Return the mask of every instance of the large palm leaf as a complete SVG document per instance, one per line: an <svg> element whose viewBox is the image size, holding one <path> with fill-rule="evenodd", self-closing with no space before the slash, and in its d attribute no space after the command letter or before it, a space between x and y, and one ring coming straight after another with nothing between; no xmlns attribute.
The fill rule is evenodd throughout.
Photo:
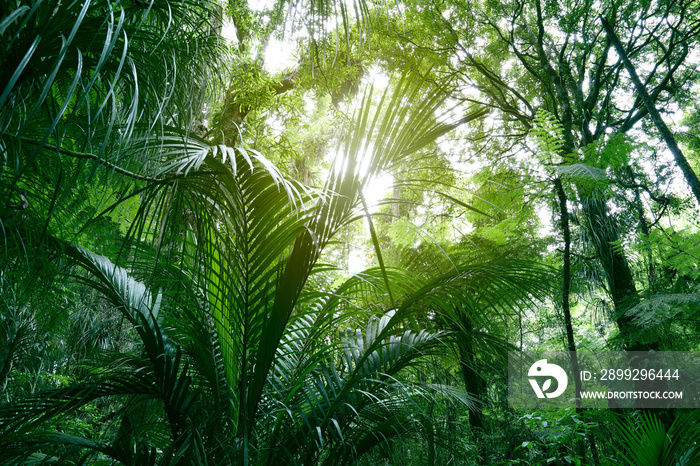
<svg viewBox="0 0 700 466"><path fill-rule="evenodd" d="M113 446L72 442L121 460L125 445L143 451L149 460L167 462L182 458L217 458L217 462L246 462L281 457L297 461L320 457L327 439L349 460L355 457L353 442L371 445L370 437L352 434L356 426L373 426L383 432L391 419L408 419L405 407L419 391L415 385L400 382L396 375L439 344L437 336L402 326L405 318L427 306L450 307L453 276L422 288L418 283L382 268L366 274L364 282L393 297L387 301L389 315L371 321L364 335L346 332L340 344L346 362L338 366L318 329L327 328L339 306L349 301L321 293L315 305L307 283L325 246L345 223L357 218L361 189L372 177L398 163L460 122L442 123L435 119L443 104L439 92L421 101L423 82L406 75L374 103L369 90L345 139L342 164L331 172L324 195L319 196L283 178L263 156L247 149L212 146L178 130L168 130L154 146L148 138L133 140L139 151L156 153L166 161L152 173L141 192L142 202L122 254L143 281L136 281L125 270L80 248L68 247L65 251L90 274L89 284L102 293L133 325L145 350L142 358L127 358L86 385L44 395L2 411L5 441L22 443L25 453L51 441L46 436L32 440L31 431L57 414L72 411L88 400L111 395L150 396L162 401L162 421L169 425L170 436L158 445L122 439ZM294 422L284 433L281 413L290 413ZM309 350L302 358L296 353L301 349ZM388 434L374 435L377 443ZM302 339L312 346L297 346ZM151 454L156 445L161 454Z"/></svg>
<svg viewBox="0 0 700 466"><path fill-rule="evenodd" d="M632 466L680 466L697 464L700 459L700 450L697 443L700 433L698 429L698 419L700 415L696 410L681 415L675 419L671 426L667 429L656 416L644 411L635 422L625 422L616 418L616 427L620 434L620 448L614 447L624 453L626 462Z"/></svg>
<svg viewBox="0 0 700 466"><path fill-rule="evenodd" d="M135 151L134 145L145 133L152 140L161 138L163 125L176 125L186 130L198 119L211 87L210 64L220 51L218 38L210 33L208 21L213 15L210 3L185 0L144 2L116 1L57 2L28 1L8 2L0 20L0 144L3 161L0 174L0 224L7 261L21 255L33 270L46 235L90 244L93 237L83 234L99 225L94 215L112 206L105 218L116 217L114 206L133 199L134 182L148 178L153 151ZM109 228L102 224L101 234L107 237Z"/></svg>
<svg viewBox="0 0 700 466"><path fill-rule="evenodd" d="M281 461L287 462L340 464L351 463L368 450L393 437L420 434L433 428L421 408L431 396L447 396L462 403L468 408L474 408L477 401L456 387L431 386L420 381L411 371L432 354L443 354L453 340L461 338L461 332L435 333L410 329L410 317L434 314L461 320L463 315L475 320L486 319L498 310L500 316L541 296L547 289L545 278L551 273L548 268L528 263L496 263L459 267L424 284L413 275L400 270L369 270L351 278L324 299L322 306L310 307L351 319L356 308L369 300L384 307L385 312L365 317L365 328L342 331L335 346L329 346L329 340L311 337L324 323L315 312L295 321L283 338L271 375L263 409L272 413L274 421L263 421L270 442L263 451L266 463ZM503 347L501 340L497 339L481 348ZM388 286L394 288L396 299L388 299ZM341 358L329 356L333 350L341 354ZM343 325L333 321L332 328Z"/></svg>
<svg viewBox="0 0 700 466"><path fill-rule="evenodd" d="M247 449L256 423L258 410L281 341L308 279L323 249L342 225L354 217L362 186L375 174L400 160L455 126L435 122L433 117L442 102L438 97L420 105L406 106L402 100L417 95L421 85L404 78L398 82L396 97L386 92L378 107L388 110L374 112L369 93L356 118L345 145L343 170L332 172L324 195L313 199L299 186L284 180L260 155L238 148L224 164L220 156L229 152L203 146L194 164L189 156L176 159L181 166L173 170L184 174L191 167L195 170L188 176L159 186L158 192L144 206L158 206L153 212L143 208L142 222L144 231L151 230L150 236L183 242L178 249L186 253L189 245L196 245L188 259L193 271L193 280L206 292L208 308L215 322L228 384L235 392L236 427L242 440L242 457L247 458L253 454ZM373 133L378 133L371 151L368 141ZM191 141L183 141L183 154L190 150ZM363 162L370 168L364 173L358 168ZM157 222L147 222L154 217L165 219Z"/></svg>
<svg viewBox="0 0 700 466"><path fill-rule="evenodd" d="M307 369L303 382L291 385L295 390L287 394L284 404L279 407L269 446L265 451L266 461L298 461L302 463L315 462L324 457L331 458L331 462L350 462L357 457L355 450L359 441L368 435L374 435L376 445L387 438L415 429L410 416L420 412L417 402L429 393L425 388L414 383L400 381L396 377L406 366L442 347L441 335L406 330L400 335L388 338L376 350L368 350L373 346L374 340L389 322L389 318L371 319L366 330L349 330L343 333L340 349L344 360L339 366L330 353L323 360ZM390 421L394 422L396 431L390 434L380 432L380 426ZM291 367L276 364L278 372L286 372Z"/></svg>
<svg viewBox="0 0 700 466"><path fill-rule="evenodd" d="M90 274L85 280L102 294L136 329L144 348L144 356L116 355L108 369L100 370L95 378L67 388L41 394L4 407L0 411L0 440L6 460L33 454L47 445L69 445L76 452L86 448L129 464L132 460L132 441L118 439L112 445L55 433L34 434L34 430L57 416L69 414L98 398L120 396L139 397L153 397L160 400L171 431L171 444L160 458L167 463L175 454L184 441L197 440L186 435L190 426L186 418L196 396L190 389L191 379L180 349L170 341L164 329L159 313L162 295L154 296L145 285L135 280L123 269L114 265L105 257L93 254L79 247L67 244L63 250ZM155 446L136 444L133 448L155 459L151 451Z"/></svg>
<svg viewBox="0 0 700 466"><path fill-rule="evenodd" d="M157 206L157 212L143 212L144 231L148 230L146 218L159 217L167 220L149 223L154 230L151 236L180 241L195 282L207 297L206 305L214 321L228 387L232 390L232 412L240 447L239 460L246 462L255 455L265 428L259 425L269 407L260 403L268 388L286 334L298 304L304 301L304 290L324 247L342 225L356 217L362 187L375 175L406 158L413 152L454 127L456 123L437 123L434 117L443 103L438 93L426 101L415 99L424 87L421 81L406 76L397 82L394 94L387 91L375 104L369 91L348 133L343 151L344 163L342 169L332 171L324 195L313 199L300 187L282 179L263 157L245 149L217 151L202 145L198 155L189 153L192 141L183 141L183 157L175 158L181 166L172 170L184 174L191 166L194 171L187 177L161 184L151 203ZM323 360L324 345L314 348L316 355L287 365L299 374L310 374ZM308 378L295 376L287 380L287 390L294 392L309 382ZM377 352L387 333L366 349L369 355ZM329 428L330 417L326 416L318 426L323 431ZM330 311L317 317L327 321ZM227 163L223 163L221 154L229 154ZM285 387L281 377L276 385ZM418 105L405 105L413 99ZM360 171L361 163L369 168Z"/></svg>

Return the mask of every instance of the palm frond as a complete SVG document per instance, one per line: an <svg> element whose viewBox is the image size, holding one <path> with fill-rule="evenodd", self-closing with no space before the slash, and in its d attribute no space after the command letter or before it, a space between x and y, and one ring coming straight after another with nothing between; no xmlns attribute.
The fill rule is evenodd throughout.
<svg viewBox="0 0 700 466"><path fill-rule="evenodd" d="M417 386L400 382L394 377L408 365L442 347L440 335L423 331L415 332L407 330L400 334L388 338L380 344L374 340L384 332L391 316L380 318L370 319L364 332L358 329L342 332L340 347L344 356L344 364L339 368L330 356L326 348L321 348L325 355L323 360L302 371L306 376L293 386L291 393L279 408L272 438L271 455L286 452L290 458L313 458L333 445L341 451L352 452L356 445L357 425L365 425L364 431L379 435L380 426L391 421L396 422L401 419L407 422L410 417L406 405L416 404L414 397L422 398L428 393ZM276 366L281 373L287 370L300 372L299 366ZM403 430L397 425L397 429L388 436L399 435ZM317 439L312 445L308 441L309 437ZM291 416L292 423L284 422Z"/></svg>
<svg viewBox="0 0 700 466"><path fill-rule="evenodd" d="M653 326L670 321L679 314L683 312L683 305L696 304L700 301L700 295L696 294L666 294L662 295L654 295L625 311L625 315L633 318L635 322L641 326Z"/></svg>
<svg viewBox="0 0 700 466"><path fill-rule="evenodd" d="M600 168L582 163L573 164L557 167L556 173L560 175L565 175L581 182L588 182L599 183L609 179L605 169Z"/></svg>
<svg viewBox="0 0 700 466"><path fill-rule="evenodd" d="M626 461L632 466L653 464L663 466L696 464L700 458L700 449L697 444L699 433L697 425L700 414L696 411L686 413L675 419L672 425L667 429L656 416L645 411L641 415L637 422L628 423L616 418L617 429L621 436Z"/></svg>

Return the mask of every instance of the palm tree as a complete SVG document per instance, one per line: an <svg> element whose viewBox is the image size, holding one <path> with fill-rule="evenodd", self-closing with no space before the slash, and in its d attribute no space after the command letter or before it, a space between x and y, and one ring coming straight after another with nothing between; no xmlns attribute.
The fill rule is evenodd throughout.
<svg viewBox="0 0 700 466"><path fill-rule="evenodd" d="M9 38L3 50L0 143L6 161L0 179L4 204L1 218L6 252L3 268L16 282L51 263L53 278L63 271L99 294L130 326L137 344L135 350L93 352L87 378L0 407L0 458L6 462L39 462L151 464L349 463L390 437L425 432L429 419L420 413L420 399L447 393L469 405L461 392L423 385L410 376L410 368L439 348L449 334L426 331L410 323L412 314L450 309L472 298L462 292L465 279L476 277L494 297L523 292L523 275L495 275L497 269L460 267L427 283L383 266L356 275L333 291L314 286L310 278L328 269L321 262L324 250L341 227L363 216L362 190L373 178L478 113L441 124L436 117L445 105L442 93L425 94L425 80L407 73L379 98L369 89L354 118L326 185L320 192L288 180L262 155L243 146L212 145L192 132L205 99L202 82L212 70L204 65L220 51L206 20L213 10L202 2L100 4L90 2L53 5L21 3L0 21L0 34ZM63 424L87 405L99 402L105 411L102 435L87 437L66 430ZM370 295L378 297L373 313L356 304ZM366 328L338 332L354 315ZM104 246L109 228L117 231L114 247ZM27 280L22 293L36 293L36 281Z"/></svg>
<svg viewBox="0 0 700 466"><path fill-rule="evenodd" d="M143 347L142 354L104 354L94 379L6 406L2 412L2 436L6 458L20 458L52 451L49 446L62 445L67 453L114 459L122 462L197 463L302 462L349 462L389 437L420 430L407 401L430 394L426 387L398 380L397 374L437 347L441 336L405 326L405 318L428 305L436 309L466 298L453 287L474 270L460 269L424 286L407 276L381 268L358 276L331 293L306 287L323 249L340 227L355 218L362 187L373 175L455 126L436 123L432 117L442 102L436 98L412 107L403 105L406 97L418 92L421 85L404 76L392 97L387 91L376 106L386 111L373 113L369 92L345 143L343 170L332 171L326 189L319 195L283 178L262 156L243 148L212 147L194 138L184 142L171 136L168 145L178 165L170 178L148 183L134 230L154 245L144 246L134 237L128 240L131 268L146 281L138 281L125 269L85 249L53 238L51 247L71 258L89 274L80 278L100 292L131 322ZM46 422L71 412L98 398L125 396L116 437L105 443L37 429ZM365 332L346 332L338 343L328 333L338 325L338 313L359 286L389 296L385 314L370 319ZM130 429L133 410L148 411L149 428ZM367 174L358 169L363 155L370 160ZM334 349L344 355L342 363L336 362ZM377 133L370 150L367 135Z"/></svg>

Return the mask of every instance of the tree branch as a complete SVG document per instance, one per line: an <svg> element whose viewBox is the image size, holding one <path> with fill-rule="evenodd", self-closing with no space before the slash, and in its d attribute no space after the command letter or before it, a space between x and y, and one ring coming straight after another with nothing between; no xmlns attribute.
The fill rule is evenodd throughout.
<svg viewBox="0 0 700 466"><path fill-rule="evenodd" d="M141 175L129 171L109 162L102 158L94 154L69 150L58 146L50 145L44 141L44 143L23 137L18 137L22 142L39 147L41 149L57 149L61 154L80 159L94 160L104 164L116 172L135 179L144 181L155 182L164 181L158 178Z"/></svg>
<svg viewBox="0 0 700 466"><path fill-rule="evenodd" d="M600 19L605 29L608 36L624 64L636 89L638 95L642 100L647 111L654 124L657 128L669 149L673 155L677 165L681 170L697 201L700 205L700 181L680 149L677 144L673 135L664 122L649 95L640 80L622 45L610 25L605 18L601 16Z"/></svg>

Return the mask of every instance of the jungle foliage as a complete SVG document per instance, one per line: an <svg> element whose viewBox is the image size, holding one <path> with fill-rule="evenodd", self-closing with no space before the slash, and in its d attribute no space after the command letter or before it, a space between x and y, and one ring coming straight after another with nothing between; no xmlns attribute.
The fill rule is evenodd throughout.
<svg viewBox="0 0 700 466"><path fill-rule="evenodd" d="M700 457L698 411L592 411L520 412L507 407L507 356L518 349L698 351L700 187L697 176L700 134L697 113L700 5L694 1L547 0L373 2L367 0L260 3L180 0L1 0L0 25L0 463L9 464L227 465L232 464L568 464L695 465ZM296 55L282 70L269 52L282 43Z"/></svg>

